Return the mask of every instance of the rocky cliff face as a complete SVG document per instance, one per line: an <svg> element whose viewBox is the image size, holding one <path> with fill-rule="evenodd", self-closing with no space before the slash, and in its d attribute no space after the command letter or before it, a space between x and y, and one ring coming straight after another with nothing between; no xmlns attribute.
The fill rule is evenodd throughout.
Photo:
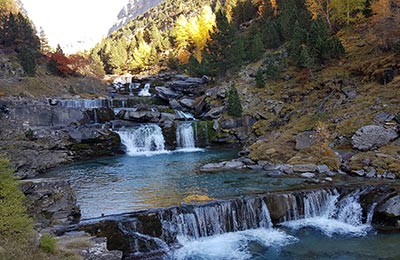
<svg viewBox="0 0 400 260"><path fill-rule="evenodd" d="M115 31L117 30L126 24L131 20L143 14L150 9L155 6L162 2L164 0L152 0L148 1L144 0L129 0L129 1L121 10L118 15L118 19L116 23L110 28L109 33L110 34Z"/></svg>
<svg viewBox="0 0 400 260"><path fill-rule="evenodd" d="M22 178L26 178L34 176L42 172L46 169L68 162L79 159L87 159L99 156L108 156L121 153L119 136L108 129L103 129L95 124L91 124L93 120L90 115L85 109L73 108L66 109L61 107L51 105L47 100L14 99L0 100L0 117L1 121L0 136L0 153L4 153L10 158L17 175Z"/></svg>

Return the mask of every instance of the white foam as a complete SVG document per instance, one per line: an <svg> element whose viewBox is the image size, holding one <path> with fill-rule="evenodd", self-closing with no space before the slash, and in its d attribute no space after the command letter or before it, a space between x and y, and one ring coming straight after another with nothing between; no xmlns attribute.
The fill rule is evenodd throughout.
<svg viewBox="0 0 400 260"><path fill-rule="evenodd" d="M324 234L330 237L335 235L354 236L354 237L365 236L367 235L368 231L370 231L372 227L367 224L354 225L347 223L334 219L323 217L312 217L314 218L309 218L291 221L285 222L281 224L294 230L298 230L307 227L319 230Z"/></svg>
<svg viewBox="0 0 400 260"><path fill-rule="evenodd" d="M276 248L285 246L297 242L296 238L285 233L285 232L272 229L259 228L261 229L255 229L224 234L192 240L186 237L178 237L178 241L183 247L171 253L173 259L250 259L253 257L248 250L248 246L250 242L257 242L266 247L274 247Z"/></svg>
<svg viewBox="0 0 400 260"><path fill-rule="evenodd" d="M206 151L205 149L201 148L178 148L178 149L174 151L176 152L183 152L187 153L196 152L202 152Z"/></svg>

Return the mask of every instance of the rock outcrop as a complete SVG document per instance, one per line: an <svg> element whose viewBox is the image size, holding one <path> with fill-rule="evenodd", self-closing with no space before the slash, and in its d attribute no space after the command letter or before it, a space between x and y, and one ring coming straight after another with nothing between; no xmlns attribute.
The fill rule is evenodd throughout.
<svg viewBox="0 0 400 260"><path fill-rule="evenodd" d="M395 130L391 128L386 128L382 126L376 125L368 125L361 128L353 135L352 140L353 147L359 150L364 151L375 149L387 144L391 141L395 139L399 136Z"/></svg>
<svg viewBox="0 0 400 260"><path fill-rule="evenodd" d="M74 192L70 185L67 181L55 179L33 179L21 181L21 189L27 198L28 204L28 211L35 216L36 224L37 227L43 228L58 224L62 224L78 222L80 218L80 212L79 208L76 204L76 197Z"/></svg>

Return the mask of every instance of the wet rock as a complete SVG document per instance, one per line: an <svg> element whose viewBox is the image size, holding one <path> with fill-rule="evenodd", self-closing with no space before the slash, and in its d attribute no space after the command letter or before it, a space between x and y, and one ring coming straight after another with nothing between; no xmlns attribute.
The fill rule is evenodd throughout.
<svg viewBox="0 0 400 260"><path fill-rule="evenodd" d="M249 158L243 157L245 158L240 158L240 160L243 164L248 165L255 165L256 163L252 160Z"/></svg>
<svg viewBox="0 0 400 260"><path fill-rule="evenodd" d="M389 128L389 129L376 125L369 125L361 128L353 135L352 139L352 143L353 147L359 150L364 151L375 149L387 144L398 137L398 133L393 129Z"/></svg>
<svg viewBox="0 0 400 260"><path fill-rule="evenodd" d="M220 170L225 166L226 162L221 162L217 163L210 163L203 165L200 169L200 171L205 172L211 172Z"/></svg>
<svg viewBox="0 0 400 260"><path fill-rule="evenodd" d="M34 179L30 180L21 180L21 189L27 198L28 204L28 212L33 215L37 221L37 223L41 228L56 224L79 221L80 217L80 212L79 208L76 204L76 197L72 188L68 182L64 180L54 179Z"/></svg>
<svg viewBox="0 0 400 260"><path fill-rule="evenodd" d="M263 167L259 165L246 165L246 168L252 170L256 171L260 171L263 170Z"/></svg>
<svg viewBox="0 0 400 260"><path fill-rule="evenodd" d="M303 150L319 142L320 140L320 138L316 131L306 131L296 136L296 144L295 149L298 150Z"/></svg>
<svg viewBox="0 0 400 260"><path fill-rule="evenodd" d="M239 161L234 161L236 160L227 162L226 163L223 168L226 169L240 169L244 167L244 166L243 162Z"/></svg>
<svg viewBox="0 0 400 260"><path fill-rule="evenodd" d="M334 180L330 177L326 177L324 180L328 182L332 182Z"/></svg>
<svg viewBox="0 0 400 260"><path fill-rule="evenodd" d="M297 165L293 165L293 171L297 173L314 172L317 170L317 166L314 164L295 164Z"/></svg>
<svg viewBox="0 0 400 260"><path fill-rule="evenodd" d="M270 177L279 177L284 175L282 171L278 170L268 170L267 172L267 176Z"/></svg>

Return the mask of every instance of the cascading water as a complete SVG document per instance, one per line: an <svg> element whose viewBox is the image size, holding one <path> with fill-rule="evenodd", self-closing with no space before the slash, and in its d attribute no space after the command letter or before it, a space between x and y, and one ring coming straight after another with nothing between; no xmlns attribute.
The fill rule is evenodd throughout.
<svg viewBox="0 0 400 260"><path fill-rule="evenodd" d="M177 148L182 151L182 150L189 151L197 151L202 149L200 149L195 147L195 142L193 126L192 122L186 122L179 124L176 130Z"/></svg>
<svg viewBox="0 0 400 260"><path fill-rule="evenodd" d="M360 204L360 195L363 191L357 190L350 193L341 198L336 190L320 190L306 194L303 199L297 207L300 208L303 206L304 218L294 218L290 221L283 223L283 225L296 230L301 228L308 227L320 230L327 236L340 235L365 236L371 228L372 211L374 210L374 206L372 205L370 210L367 214L367 220L363 222L363 210Z"/></svg>
<svg viewBox="0 0 400 260"><path fill-rule="evenodd" d="M149 93L150 88L150 84L148 83L146 83L143 89L139 91L141 92L138 93L138 96L143 97L150 97L151 95L150 91Z"/></svg>
<svg viewBox="0 0 400 260"><path fill-rule="evenodd" d="M127 218L119 218L118 228L128 240L130 246L129 251L125 251L126 259L138 259L156 255L163 255L163 259L252 259L256 256L273 256L259 259L298 259L292 255L279 255L279 251L289 245L293 245L292 249L304 246L298 238L316 231L304 232L296 232L302 228L310 228L322 231L326 240L333 235L356 238L367 234L370 227L370 223L376 203L368 205L368 213L364 212L359 202L362 194L366 190L361 189L341 194L335 189L323 189L314 191L262 195L254 197L211 202L203 205L186 205L162 209L158 209L127 214ZM278 230L273 228L270 212L274 213L273 221L279 223L278 218L290 218L293 220L280 223L285 229ZM279 213L272 211L276 209Z"/></svg>
<svg viewBox="0 0 400 260"><path fill-rule="evenodd" d="M98 108L107 107L108 105L108 101L105 99L78 99L74 100L58 100L58 105L62 107L71 108Z"/></svg>
<svg viewBox="0 0 400 260"><path fill-rule="evenodd" d="M149 155L157 153L161 153L165 152L165 141L161 129L158 125L154 124L148 124L146 125L141 125L140 127L136 128L120 129L122 130L117 131L121 139L122 144L125 145L128 155Z"/></svg>

